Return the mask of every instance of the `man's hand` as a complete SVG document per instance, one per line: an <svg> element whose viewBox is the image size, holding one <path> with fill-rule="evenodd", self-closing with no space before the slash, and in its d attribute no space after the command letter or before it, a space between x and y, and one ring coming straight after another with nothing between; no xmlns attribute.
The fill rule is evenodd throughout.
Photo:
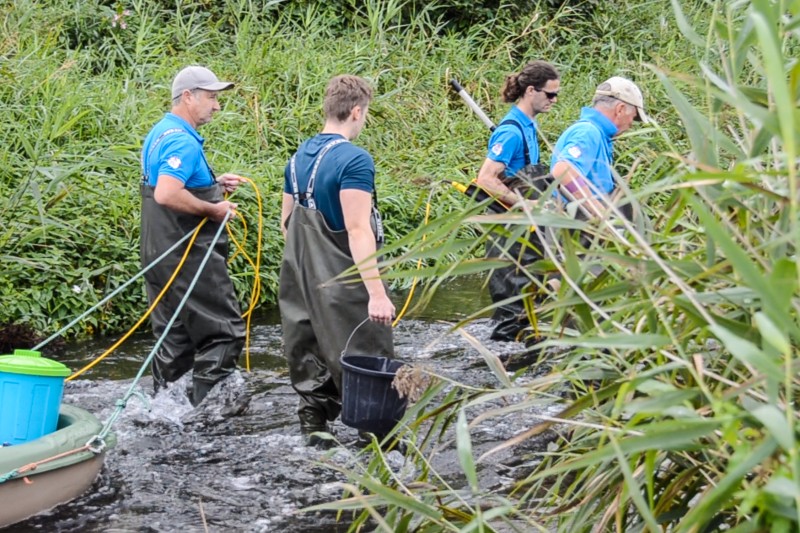
<svg viewBox="0 0 800 533"><path fill-rule="evenodd" d="M230 193L236 190L239 184L246 182L245 178L235 174L230 173L226 173L216 178L217 183L221 185L226 193Z"/></svg>
<svg viewBox="0 0 800 533"><path fill-rule="evenodd" d="M238 206L239 205L228 201L221 201L221 202L210 204L212 206L207 217L216 222L222 222L225 218L226 214L230 209L231 213L229 220L235 217L236 213L235 211Z"/></svg>
<svg viewBox="0 0 800 533"><path fill-rule="evenodd" d="M369 318L374 322L390 325L395 315L395 307L394 305L385 293L374 296L370 296L368 307Z"/></svg>

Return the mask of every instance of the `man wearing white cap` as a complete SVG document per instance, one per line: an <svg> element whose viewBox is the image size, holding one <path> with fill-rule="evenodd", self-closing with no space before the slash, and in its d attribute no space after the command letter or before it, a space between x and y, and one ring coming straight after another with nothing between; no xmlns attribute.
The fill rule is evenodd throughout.
<svg viewBox="0 0 800 533"><path fill-rule="evenodd" d="M642 93L632 81L621 77L612 77L599 85L596 90L591 107L583 107L579 120L562 133L554 148L551 163L551 174L560 181L561 193L570 200L579 200L588 213L599 216L606 212L607 206L596 198L599 194L610 195L616 187L613 172L613 139L630 128L635 120L647 123L649 119L645 113Z"/></svg>
<svg viewBox="0 0 800 533"><path fill-rule="evenodd" d="M140 248L142 265L147 266L188 233L193 232L203 219L207 218L179 274L150 316L154 334L158 339L167 327L226 216L232 216L237 205L223 199L223 193L235 190L243 178L234 174L214 175L203 151L204 139L195 131L198 127L209 122L220 107L217 93L233 88L233 83L220 81L209 69L199 66L183 68L175 77L172 86L172 109L153 128L144 141L142 152L142 204ZM213 249L196 286L174 322L153 360L152 369L156 390L176 380L191 369L193 380L190 400L196 406L217 383L233 372L244 344L245 330L240 308L227 269L228 242L224 231ZM155 300L174 272L185 250L184 244L146 273L145 284L150 304Z"/></svg>

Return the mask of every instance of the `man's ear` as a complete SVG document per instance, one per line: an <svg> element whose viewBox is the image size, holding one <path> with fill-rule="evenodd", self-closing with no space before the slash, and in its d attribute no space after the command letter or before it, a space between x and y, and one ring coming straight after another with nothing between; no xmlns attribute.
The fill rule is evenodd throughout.
<svg viewBox="0 0 800 533"><path fill-rule="evenodd" d="M359 121L361 117L363 112L363 108L359 105L357 105L352 108L350 116L355 121Z"/></svg>

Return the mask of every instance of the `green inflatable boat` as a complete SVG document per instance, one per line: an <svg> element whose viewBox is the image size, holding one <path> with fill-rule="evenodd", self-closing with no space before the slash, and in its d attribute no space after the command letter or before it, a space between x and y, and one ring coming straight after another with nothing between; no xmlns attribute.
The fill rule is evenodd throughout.
<svg viewBox="0 0 800 533"><path fill-rule="evenodd" d="M101 442L90 442L102 429L103 425L94 415L84 409L62 404L60 409L57 431L26 443L0 448L0 529L72 500L83 494L92 484L102 467L106 451L116 443L114 435L110 434Z"/></svg>

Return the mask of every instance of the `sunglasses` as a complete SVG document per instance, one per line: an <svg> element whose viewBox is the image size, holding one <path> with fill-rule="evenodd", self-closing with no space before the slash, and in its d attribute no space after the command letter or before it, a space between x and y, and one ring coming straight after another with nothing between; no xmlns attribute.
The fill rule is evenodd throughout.
<svg viewBox="0 0 800 533"><path fill-rule="evenodd" d="M539 92L540 92L544 93L549 100L553 100L558 97L559 93L557 92L551 92L539 89L535 89Z"/></svg>

